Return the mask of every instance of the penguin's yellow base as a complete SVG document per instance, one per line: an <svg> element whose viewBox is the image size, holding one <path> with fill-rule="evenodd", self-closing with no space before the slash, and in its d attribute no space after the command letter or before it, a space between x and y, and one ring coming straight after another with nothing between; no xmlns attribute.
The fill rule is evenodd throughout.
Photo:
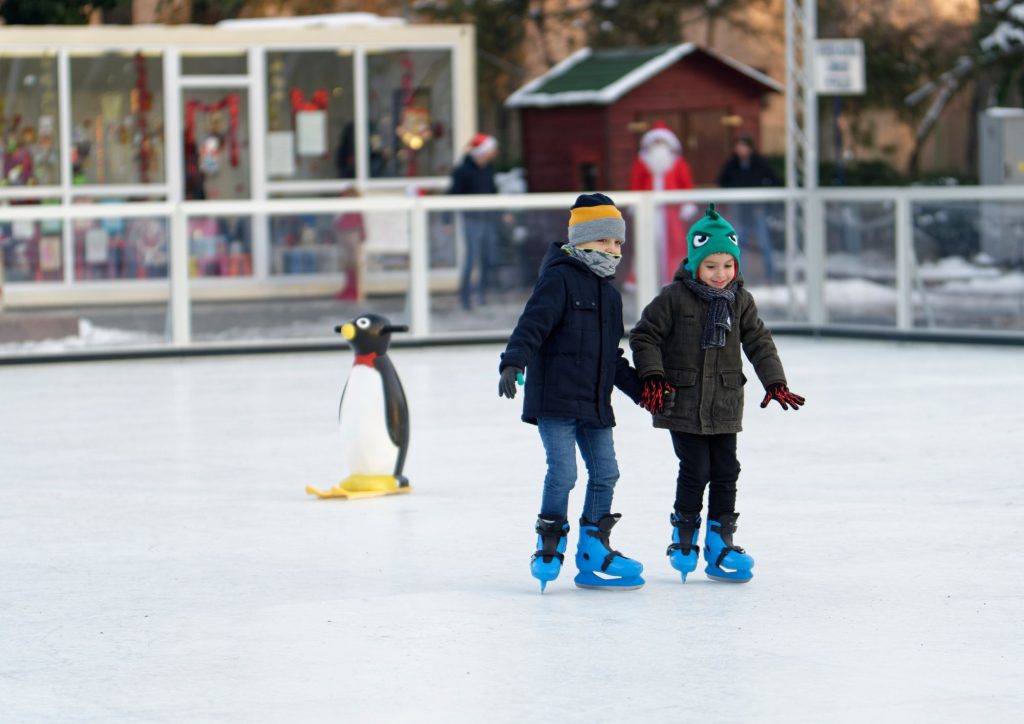
<svg viewBox="0 0 1024 724"><path fill-rule="evenodd" d="M395 477L354 474L327 491L323 491L311 486L306 487L306 493L322 498L335 498L352 499L376 497L391 495L405 494L411 492L412 486L400 486Z"/></svg>

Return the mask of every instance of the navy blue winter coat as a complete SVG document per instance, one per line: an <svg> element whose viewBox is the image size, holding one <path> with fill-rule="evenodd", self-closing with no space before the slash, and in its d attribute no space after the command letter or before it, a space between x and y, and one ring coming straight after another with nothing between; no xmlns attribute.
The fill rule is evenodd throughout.
<svg viewBox="0 0 1024 724"><path fill-rule="evenodd" d="M450 186L448 190L448 194L497 194L493 165L489 163L483 166L478 165L469 154L466 154L459 165L453 169ZM492 211L466 211L463 218L481 221L493 221L497 215Z"/></svg>
<svg viewBox="0 0 1024 724"><path fill-rule="evenodd" d="M535 425L538 417L572 418L607 427L615 425L611 402L612 387L616 386L638 403L642 386L636 373L625 358L619 345L624 333L621 295L608 278L600 278L554 243L544 259L539 278L502 356L498 370L511 366L527 370L522 420Z"/></svg>

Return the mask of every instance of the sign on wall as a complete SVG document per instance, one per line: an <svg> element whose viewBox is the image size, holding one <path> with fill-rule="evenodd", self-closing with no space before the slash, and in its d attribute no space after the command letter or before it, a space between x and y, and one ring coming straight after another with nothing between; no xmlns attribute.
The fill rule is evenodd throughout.
<svg viewBox="0 0 1024 724"><path fill-rule="evenodd" d="M865 93L865 58L863 41L859 39L828 39L815 41L814 69L817 92L822 95L857 95Z"/></svg>

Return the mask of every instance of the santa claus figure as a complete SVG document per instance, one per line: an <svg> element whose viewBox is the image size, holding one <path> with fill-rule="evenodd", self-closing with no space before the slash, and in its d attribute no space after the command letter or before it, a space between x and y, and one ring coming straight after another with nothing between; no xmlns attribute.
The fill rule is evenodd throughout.
<svg viewBox="0 0 1024 724"><path fill-rule="evenodd" d="M694 188L691 171L682 154L682 147L678 138L664 123L659 121L641 137L639 155L632 166L630 190L649 191L665 191ZM693 204L669 204L661 207L655 226L655 238L662 283L670 281L679 264L686 255L686 229L684 223L697 210Z"/></svg>

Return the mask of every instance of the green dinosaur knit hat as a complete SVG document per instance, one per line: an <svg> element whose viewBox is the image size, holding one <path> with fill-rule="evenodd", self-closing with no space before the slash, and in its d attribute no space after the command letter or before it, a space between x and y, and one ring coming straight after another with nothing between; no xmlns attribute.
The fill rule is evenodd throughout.
<svg viewBox="0 0 1024 724"><path fill-rule="evenodd" d="M738 269L740 262L740 250L736 233L731 224L715 210L715 204L711 203L706 211L704 216L695 223L688 232L687 239L688 262L687 266L694 278L697 278L697 270L705 256L716 253L726 253L735 257Z"/></svg>

